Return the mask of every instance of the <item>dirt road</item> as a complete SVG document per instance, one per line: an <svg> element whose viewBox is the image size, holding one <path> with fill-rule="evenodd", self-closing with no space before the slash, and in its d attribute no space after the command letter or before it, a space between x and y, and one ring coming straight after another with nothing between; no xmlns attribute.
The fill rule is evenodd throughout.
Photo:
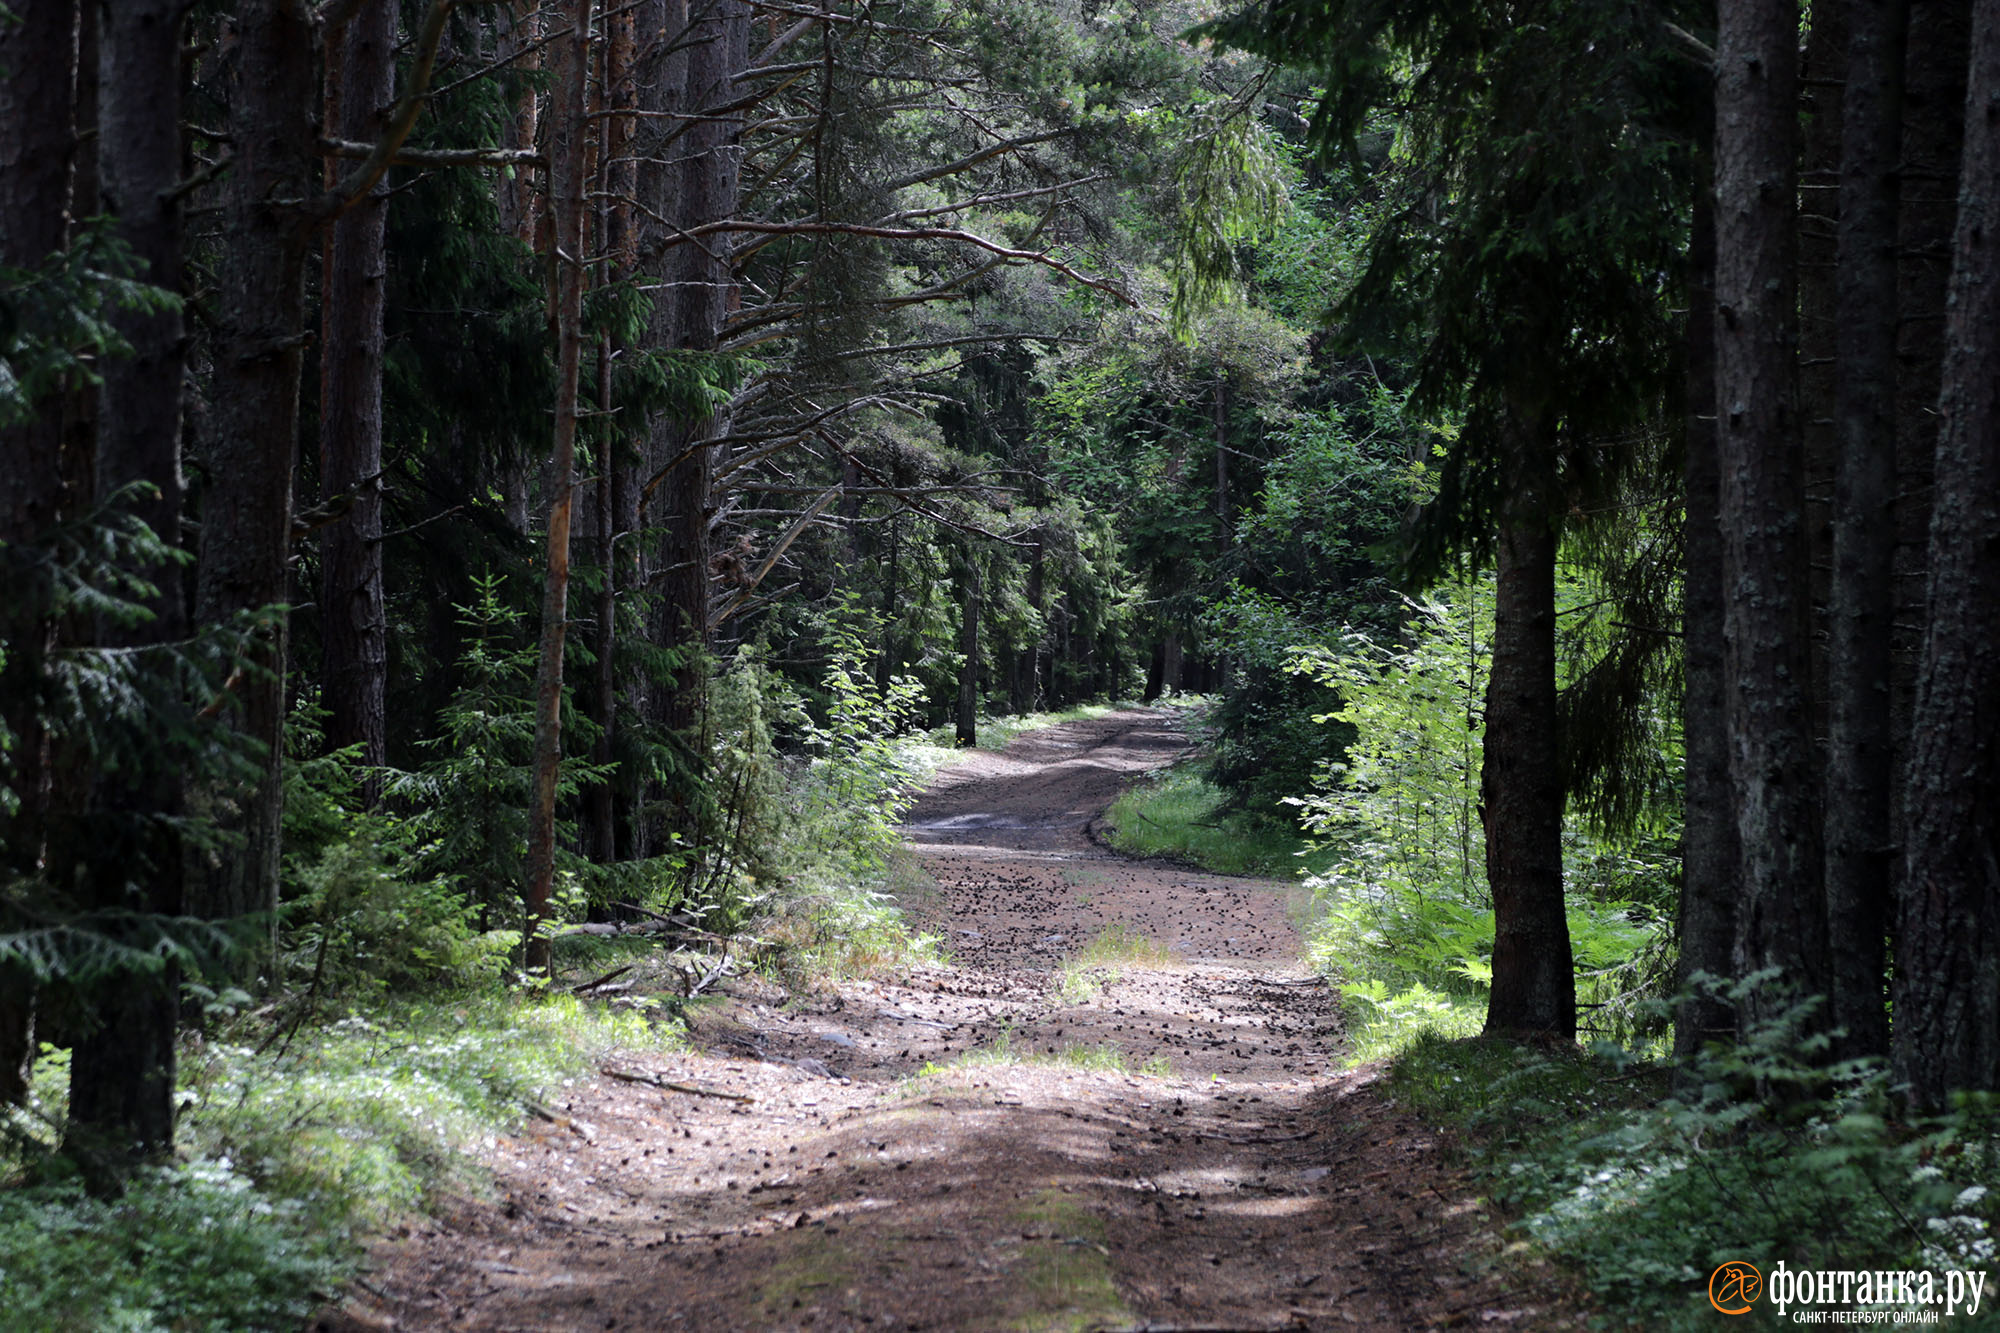
<svg viewBox="0 0 2000 1333"><path fill-rule="evenodd" d="M1185 748L1169 714L1137 710L1023 735L1003 752L971 754L943 772L908 820L908 836L933 885L908 910L947 940L951 963L799 998L746 979L693 1023L700 1053L625 1062L631 1072L751 1101L605 1079L577 1085L558 1116L495 1146L494 1165L505 1196L384 1246L355 1316L402 1329L559 1330L1240 1330L1547 1326L1548 1318L1493 1277L1477 1208L1426 1132L1386 1101L1371 1070L1342 1074L1336 998L1301 969L1284 884L1231 879L1117 857L1095 842L1093 824L1124 781Z"/></svg>

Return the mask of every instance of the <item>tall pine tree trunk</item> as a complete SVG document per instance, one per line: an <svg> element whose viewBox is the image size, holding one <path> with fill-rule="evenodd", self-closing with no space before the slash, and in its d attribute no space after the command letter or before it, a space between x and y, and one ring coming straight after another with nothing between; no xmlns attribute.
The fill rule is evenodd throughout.
<svg viewBox="0 0 2000 1333"><path fill-rule="evenodd" d="M1214 507L1219 537L1226 541L1228 530L1229 502L1229 484L1227 410L1228 381L1225 376L1217 379L1212 406L1214 441Z"/></svg>
<svg viewBox="0 0 2000 1333"><path fill-rule="evenodd" d="M708 747L703 733L711 631L711 520L713 515L716 417L683 415L665 424L669 466L660 489L666 544L661 590L664 628L680 656L662 721L678 739L683 770L668 800L676 831L698 840L707 809ZM691 121L671 151L682 160L677 211L680 227L695 228L735 217L740 195L739 129L726 109L740 94L733 80L748 64L748 7L739 0L717 0L689 11L683 110ZM670 345L693 352L710 353L720 345L724 324L737 300L726 232L670 250Z"/></svg>
<svg viewBox="0 0 2000 1333"><path fill-rule="evenodd" d="M618 586L616 501L620 463L613 457L600 458L591 498L593 558L600 569L591 648L594 658L592 686L593 720L599 730L591 752L594 764L609 765L614 761L618 721L617 632L616 625ZM617 859L616 774L593 784L585 799L587 853L596 861L607 864ZM600 339L597 360L597 408L608 416L611 408L612 352L608 336ZM613 447L605 452L615 454L624 452Z"/></svg>
<svg viewBox="0 0 2000 1333"><path fill-rule="evenodd" d="M359 744L365 764L385 763L387 635L383 582L383 376L387 205L385 188L379 185L337 217L326 237L322 302L320 441L322 492L329 502L341 497L347 512L324 530L321 548L320 625L323 700L327 710L326 741L330 749ZM393 0L364 0L350 16L329 60L325 119L329 134L341 140L372 144L382 135L393 94L397 6ZM379 779L371 771L363 792L371 805L379 795Z"/></svg>
<svg viewBox="0 0 2000 1333"><path fill-rule="evenodd" d="M494 9L494 63L526 72L540 71L542 10L534 0L508 0ZM495 196L501 230L528 245L534 244L534 219L537 211L531 175L525 168L504 173L496 183ZM500 146L515 150L533 147L538 142L538 92L531 87L522 89L500 129Z"/></svg>
<svg viewBox="0 0 2000 1333"><path fill-rule="evenodd" d="M546 975L550 964L548 942L541 929L548 918L554 871L556 807L561 750L561 709L569 572L569 537L574 495L574 471L581 360L587 118L592 0L573 0L569 15L572 30L558 46L558 99L549 153L554 220L554 319L558 369L546 544L547 555L535 700L536 714L525 892L526 967Z"/></svg>
<svg viewBox="0 0 2000 1333"><path fill-rule="evenodd" d="M1836 259L1841 193L1839 186L1849 8L1854 0L1814 0L1800 55L1800 119L1799 206L1795 213L1796 354L1794 380L1802 468L1811 636L1808 642L1813 735L1823 747L1827 730L1828 612L1832 568L1833 498L1839 441L1836 420L1836 375L1837 312Z"/></svg>
<svg viewBox="0 0 2000 1333"><path fill-rule="evenodd" d="M618 663L618 610L621 587L632 587L620 553L631 548L630 528L623 523L622 503L637 485L638 452L609 428L602 435L592 507L600 580L593 618L595 667L592 700L598 735L592 759L603 766L614 762L622 719ZM630 277L636 258L631 201L636 195L636 162L632 153L637 90L634 80L635 14L628 9L606 13L604 39L599 45L605 114L598 170L600 202L597 216L606 281ZM586 794L588 845L592 858L608 864L619 859L620 794L630 789L614 771ZM614 348L608 333L598 341L597 407L608 424L612 420Z"/></svg>
<svg viewBox="0 0 2000 1333"><path fill-rule="evenodd" d="M225 182L224 213L230 241L221 251L210 435L204 452L207 480L201 494L202 531L195 614L202 624L220 624L239 613L286 602L304 327L304 272L311 232L310 217L294 202L313 196L316 183L311 16L302 0L251 0L238 8L235 40L227 55L232 168ZM221 919L256 912L271 913L274 939L279 863L286 620L282 612L271 616L236 689L236 726L263 747L260 776L254 787L202 792L218 825L243 838L191 880L189 907L197 915Z"/></svg>
<svg viewBox="0 0 2000 1333"><path fill-rule="evenodd" d="M181 289L181 119L183 6L179 0L107 0L101 5L98 162L101 203L150 283L177 292ZM179 973L169 964L156 971L130 974L92 988L86 1029L73 1048L66 1144L104 1184L135 1162L164 1156L172 1150ZM134 510L164 541L177 545L182 493L179 444L185 339L179 310L123 311L115 321L131 352L106 361L101 370L94 469L100 499L135 481L153 489ZM181 775L156 764L98 776L90 824L101 833L84 846L86 890L94 907L174 915L183 912L183 852L175 821L182 808ZM178 641L188 629L179 565L166 562L137 572L155 585L151 620L139 626L102 626L99 636L110 645L137 648Z"/></svg>
<svg viewBox="0 0 2000 1333"><path fill-rule="evenodd" d="M1486 828L1486 864L1495 917L1492 981L1485 1029L1488 1034L1544 1034L1569 1039L1575 1035L1575 991L1573 962L1564 901L1561 834L1565 795L1559 739L1555 665L1555 577L1557 548L1554 451L1548 423L1530 407L1510 402L1502 427L1502 465L1510 481L1497 518L1495 627L1486 700L1481 799Z"/></svg>
<svg viewBox="0 0 2000 1333"><path fill-rule="evenodd" d="M76 4L71 0L48 0L23 10L17 8L9 21L0 24L0 141L0 266L34 270L65 247L71 171L76 149L74 106ZM61 487L60 467L61 415L43 402L35 421L0 428L0 466L5 466L5 486L0 488L0 538L12 543L31 539L54 523ZM10 623L9 648L29 640L14 637Z"/></svg>
<svg viewBox="0 0 2000 1333"><path fill-rule="evenodd" d="M1807 994L1825 992L1826 930L1821 872L1818 775L1809 692L1809 598L1801 446L1795 405L1794 284L1797 129L1797 7L1788 0L1724 0L1720 10L1715 161L1717 230L1717 418L1727 646L1727 714L1741 857L1736 947L1738 973L1775 968L1785 984ZM1768 989L1745 1008L1751 1022L1772 1010Z"/></svg>
<svg viewBox="0 0 2000 1333"><path fill-rule="evenodd" d="M1905 0L1850 0L1840 198L1836 361L1838 434L1829 615L1825 876L1835 1024L1847 1031L1843 1049L1850 1055L1886 1054L1888 1046L1884 945L1893 901L1890 814L1896 761L1891 744L1891 637L1894 608L1897 207Z"/></svg>
<svg viewBox="0 0 2000 1333"><path fill-rule="evenodd" d="M677 220L678 156L662 142L686 98L686 0L645 0L634 12L636 30L633 71L638 127L632 151L636 160L636 261L645 279L663 285L671 279L677 257L670 217ZM675 424L667 414L650 419L636 462L641 480L633 489L631 519L634 588L646 590L639 604L642 637L651 645L665 645L674 638L666 609L671 599L659 586L671 573L663 528L664 498L657 493L663 471L677 455ZM669 830L658 813L663 804L661 785L649 776L631 774L631 854L644 857L659 853ZM658 671L647 671L632 690L636 724L655 734L663 731L672 696L671 680ZM654 294L644 341L651 347L673 346L676 309L667 291Z"/></svg>
<svg viewBox="0 0 2000 1333"><path fill-rule="evenodd" d="M1932 478L1938 434L1938 402L1945 346L1946 293L1950 272L1963 137L1971 0L1909 0L1902 113L1898 211L1898 376L1896 405L1895 606L1892 634L1892 750L1907 769L1924 630L1931 519ZM1897 781L1892 791L1891 846L1907 847L1906 781ZM1892 855L1900 875L1901 852Z"/></svg>
<svg viewBox="0 0 2000 1333"><path fill-rule="evenodd" d="M900 628L900 564L901 544L896 517L893 513L885 524L884 540L888 546L883 581L881 607L883 642L877 661L875 676L877 690L886 697L894 677L903 667L903 650Z"/></svg>
<svg viewBox="0 0 2000 1333"><path fill-rule="evenodd" d="M1940 1109L1951 1090L2000 1088L2000 831L1993 814L2000 806L2000 0L1977 0L1974 9L1960 192L1939 415L1926 634L1915 710L1907 794L1908 834L1897 952L1894 1068L1920 1108Z"/></svg>
<svg viewBox="0 0 2000 1333"><path fill-rule="evenodd" d="M1161 692L1168 695L1177 695L1182 692L1185 660L1182 635L1178 628L1169 628L1163 637L1161 649Z"/></svg>
<svg viewBox="0 0 2000 1333"><path fill-rule="evenodd" d="M47 0L0 24L0 145L0 266L33 270L64 247L75 146L75 25L79 14L74 0ZM0 875L25 879L35 874L41 861L48 781L36 700L53 629L45 581L27 585L14 573L0 602L0 640L7 648L0 666L0 725L13 739L0 776L12 793L12 808L0 800ZM59 394L31 406L37 416L21 425L0 427L0 556L27 549L56 522L61 501L62 412ZM26 973L0 967L0 1107L17 1103L25 1093L33 1052L33 987Z"/></svg>
<svg viewBox="0 0 2000 1333"><path fill-rule="evenodd" d="M977 745L978 680L980 653L981 582L976 554L968 550L965 557L965 569L960 589L959 651L962 657L955 714L955 741L960 746L971 747Z"/></svg>
<svg viewBox="0 0 2000 1333"><path fill-rule="evenodd" d="M1720 481L1716 443L1714 292L1715 237L1712 171L1706 151L1700 154L1689 258L1686 409L1684 443L1684 580L1683 607L1685 695L1683 710L1685 781L1681 901L1678 917L1681 983L1701 972L1720 981L1732 976L1737 877L1740 862L1725 716L1726 694L1722 536L1718 515ZM1693 992L1678 1005L1675 1021L1675 1055L1684 1062L1706 1041L1729 1035L1734 1027L1733 1009L1713 993Z"/></svg>

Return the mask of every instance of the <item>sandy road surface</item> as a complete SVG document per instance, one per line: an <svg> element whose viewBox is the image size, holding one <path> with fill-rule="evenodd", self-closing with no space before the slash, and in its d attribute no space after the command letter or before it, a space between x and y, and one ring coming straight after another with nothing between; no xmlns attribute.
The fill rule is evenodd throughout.
<svg viewBox="0 0 2000 1333"><path fill-rule="evenodd" d="M1371 1071L1340 1073L1336 998L1302 971L1284 885L1208 875L1109 854L1091 826L1125 780L1186 748L1170 714L1136 710L1020 736L1004 752L971 754L941 773L906 825L933 886L908 907L947 939L952 963L796 998L747 978L692 1025L699 1053L624 1062L627 1070L755 1099L736 1101L605 1079L580 1082L558 1111L493 1149L502 1202L469 1206L380 1246L366 1288L327 1326L505 1330L636 1329L1229 1330L1556 1326L1564 1322L1496 1277L1476 1206L1427 1133L1386 1101ZM1097 967L1076 964L1094 940Z"/></svg>

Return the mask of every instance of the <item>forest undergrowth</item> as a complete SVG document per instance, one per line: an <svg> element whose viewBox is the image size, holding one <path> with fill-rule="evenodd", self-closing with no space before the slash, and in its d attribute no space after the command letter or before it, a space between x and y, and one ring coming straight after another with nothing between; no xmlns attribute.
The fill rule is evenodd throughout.
<svg viewBox="0 0 2000 1333"><path fill-rule="evenodd" d="M987 0L681 4L0 0L0 1326L130 1330L283 1327L353 1271L356 1237L481 1186L473 1151L615 1050L669 1047L725 977L756 970L797 991L945 956L897 907L919 885L897 827L914 791L950 754L1123 699L1200 705L1201 753L1134 784L1100 827L1124 851L1298 882L1310 963L1342 993L1347 1052L1448 1133L1521 1243L1566 1264L1610 1320L1692 1328L1716 1263L1992 1272L2000 1202L2000 917L1991 811L2000 806L2000 268L2000 0L1440 3ZM1060 984L1099 990L1133 940L1103 940Z"/></svg>
<svg viewBox="0 0 2000 1333"><path fill-rule="evenodd" d="M176 1161L138 1174L119 1198L96 1198L58 1145L67 1110L68 1052L45 1043L26 1098L5 1123L5 1168L15 1184L0 1192L0 1327L42 1330L234 1330L295 1327L357 1274L362 1242L457 1201L487 1197L479 1149L531 1117L553 1118L561 1092L614 1056L681 1049L687 1013L718 978L749 969L800 990L936 959L936 941L907 927L895 902L914 874L895 828L915 789L950 755L949 732L908 731L894 687L884 696L849 659L830 665L824 725L753 664L718 690L720 715L736 722L719 743L724 762L759 771L736 788L759 787L767 824L756 832L766 877L687 874L694 858L663 859L653 881L592 885L572 871L565 924L551 927L551 975L538 979L516 971L520 944L498 860L514 846L507 829L449 841L434 834L445 808L465 831L517 813L505 805L519 777L517 673L485 648L475 626L460 702L447 720L456 743L432 769L387 779L428 799L411 814L359 813L360 771L348 755L290 765L288 912L277 936L278 983L257 1002L239 988L190 987L203 1012L182 1041ZM981 747L999 747L1021 732L1107 709L981 719ZM808 745L781 754L766 721L781 711ZM294 739L311 754L310 718Z"/></svg>

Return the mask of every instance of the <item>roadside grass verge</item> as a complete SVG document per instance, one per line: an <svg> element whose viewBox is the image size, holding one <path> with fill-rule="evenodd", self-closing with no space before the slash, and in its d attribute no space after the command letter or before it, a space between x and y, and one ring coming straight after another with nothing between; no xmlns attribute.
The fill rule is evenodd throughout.
<svg viewBox="0 0 2000 1333"><path fill-rule="evenodd" d="M911 967L944 962L941 937L912 927L904 909L935 891L913 856L900 849L890 856L877 886L826 887L792 894L774 905L770 916L758 924L759 933L769 945L765 970L786 985L801 990L844 979L876 979L900 975Z"/></svg>
<svg viewBox="0 0 2000 1333"><path fill-rule="evenodd" d="M482 993L360 1008L291 1033L270 1015L221 1021L183 1045L177 1163L141 1173L118 1200L89 1199L68 1163L51 1151L67 1102L67 1053L48 1050L38 1064L28 1115L16 1119L8 1186L0 1196L0 1326L57 1330L251 1330L296 1328L355 1271L359 1240L448 1197L483 1196L489 1179L472 1154L492 1136L540 1110L613 1051L673 1047L679 1033L636 1010L552 996Z"/></svg>
<svg viewBox="0 0 2000 1333"><path fill-rule="evenodd" d="M1283 816L1228 809L1228 794L1205 779L1194 764L1181 764L1140 778L1124 791L1108 810L1102 827L1107 841L1118 850L1139 857L1166 857L1188 862L1219 874L1286 878L1321 869L1306 852L1306 842Z"/></svg>
<svg viewBox="0 0 2000 1333"><path fill-rule="evenodd" d="M1351 1068L1380 1059L1396 1059L1421 1042L1477 1039L1485 1024L1486 993L1440 979L1434 986L1406 978L1342 978L1336 969L1332 974L1343 1003L1346 1068Z"/></svg>
<svg viewBox="0 0 2000 1333"><path fill-rule="evenodd" d="M1389 1063L1388 1089L1397 1102L1440 1129L1499 1213L1522 1264L1552 1259L1602 1306L1598 1325L1693 1332L1716 1326L1706 1287L1710 1276L1725 1261L1754 1263L1770 1286L1775 1270L1936 1271L1940 1301L1952 1272L1986 1278L1984 1307L1971 1319L1963 1303L1946 1325L1996 1327L1995 1229L2000 1219L2000 1102L1967 1099L1949 1116L1914 1122L1897 1113L1885 1069L1863 1061L1830 1066L1795 1014L1751 1033L1733 1047L1710 1049L1679 1072L1601 1044L1596 1050L1422 1034ZM1842 1306L1902 1311L1900 1299L1856 1299Z"/></svg>
<svg viewBox="0 0 2000 1333"><path fill-rule="evenodd" d="M379 1229L443 1193L483 1194L486 1178L468 1151L524 1115L541 1109L613 1051L662 1048L679 1044L677 1028L656 1028L643 1014L558 994L545 998L495 994L413 1002L347 1014L261 1056L249 1042L259 1030L222 1034L191 1051L183 1081L182 1141L194 1155L231 1161L278 1195L301 1200L321 1222L350 1231Z"/></svg>
<svg viewBox="0 0 2000 1333"><path fill-rule="evenodd" d="M1063 710L981 718L975 728L977 749L1001 749L1020 734L1070 722L1101 718L1131 703L1113 703L1082 705ZM928 734L934 741L947 747L955 747L954 728L941 726Z"/></svg>
<svg viewBox="0 0 2000 1333"><path fill-rule="evenodd" d="M226 1163L209 1160L141 1170L118 1200L95 1199L53 1160L29 1182L0 1190L0 1327L56 1333L151 1332L235 1333L239 1330L295 1329L352 1274L355 1256L339 1236L315 1229L297 1201L272 1196Z"/></svg>

